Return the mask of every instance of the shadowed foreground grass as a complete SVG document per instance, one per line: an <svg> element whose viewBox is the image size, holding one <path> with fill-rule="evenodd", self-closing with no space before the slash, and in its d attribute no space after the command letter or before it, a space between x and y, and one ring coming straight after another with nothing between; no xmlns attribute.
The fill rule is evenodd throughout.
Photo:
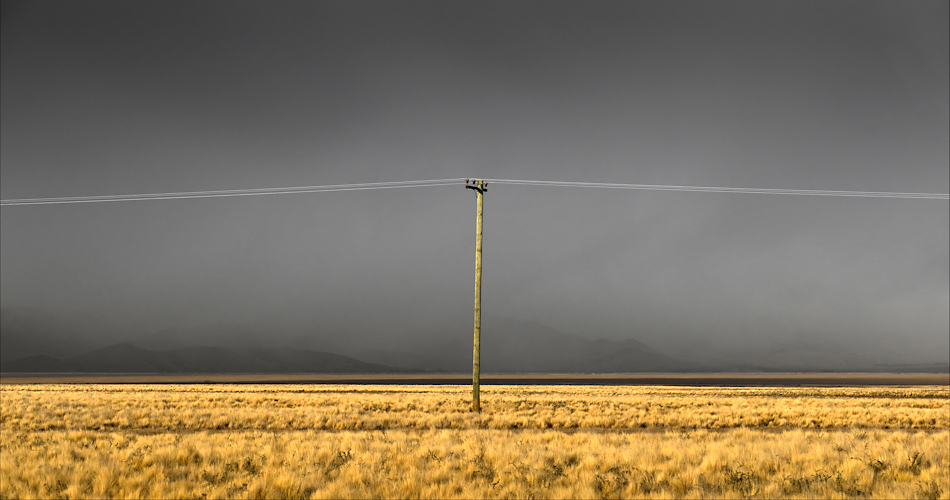
<svg viewBox="0 0 950 500"><path fill-rule="evenodd" d="M0 387L0 497L251 498L386 498L397 497L460 498L622 498L639 497L948 498L950 483L950 392L944 387L832 389L750 389L559 386L492 386L483 392L485 410L480 416L468 412L467 388L404 386L10 386Z"/></svg>

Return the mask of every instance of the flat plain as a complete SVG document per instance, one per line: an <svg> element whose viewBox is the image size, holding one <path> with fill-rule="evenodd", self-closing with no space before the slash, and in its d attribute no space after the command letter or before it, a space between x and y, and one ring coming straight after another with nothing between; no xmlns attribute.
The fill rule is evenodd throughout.
<svg viewBox="0 0 950 500"><path fill-rule="evenodd" d="M735 387L595 385L483 385L481 414L470 412L470 387L458 385L234 384L31 384L6 381L0 388L0 497L9 498L585 498L948 498L950 494L950 386Z"/></svg>

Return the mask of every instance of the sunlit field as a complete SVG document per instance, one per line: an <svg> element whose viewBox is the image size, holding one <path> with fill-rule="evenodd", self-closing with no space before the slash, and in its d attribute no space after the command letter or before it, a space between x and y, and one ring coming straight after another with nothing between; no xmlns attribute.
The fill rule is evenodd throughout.
<svg viewBox="0 0 950 500"><path fill-rule="evenodd" d="M459 386L277 385L10 385L0 387L0 498L202 498L574 498L776 498L948 498L950 494L950 391L947 387L775 388L609 387L595 386L485 386L482 391L482 413L470 413L470 388Z"/></svg>

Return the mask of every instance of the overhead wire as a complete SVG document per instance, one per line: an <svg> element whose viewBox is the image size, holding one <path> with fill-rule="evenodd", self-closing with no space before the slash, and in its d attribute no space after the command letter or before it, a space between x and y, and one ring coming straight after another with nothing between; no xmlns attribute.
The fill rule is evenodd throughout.
<svg viewBox="0 0 950 500"><path fill-rule="evenodd" d="M580 187L656 191L704 192L717 193L777 194L808 196L822 196L884 198L922 199L950 199L950 194L938 193L866 191L793 189L755 188L712 186L667 185L610 183L565 181L548 181L504 179L481 179L489 183L515 185L559 187Z"/></svg>
<svg viewBox="0 0 950 500"><path fill-rule="evenodd" d="M286 187L148 193L113 195L34 198L0 200L0 206L42 205L131 201L229 197L328 192L373 190L436 186L457 185L474 179L453 178L421 180L301 186ZM932 193L875 191L820 190L675 185L607 183L595 182L526 180L508 179L479 179L492 184L553 187L578 187L632 190L756 194L776 194L808 196L882 198L918 199L925 200L950 200L950 194Z"/></svg>
<svg viewBox="0 0 950 500"><path fill-rule="evenodd" d="M218 190L178 192L146 193L119 195L85 196L67 197L12 199L0 200L0 206L36 205L110 202L127 201L183 199L270 195L283 194L370 190L449 185L458 185L465 179L441 179L344 184L301 186L272 188L261 188Z"/></svg>

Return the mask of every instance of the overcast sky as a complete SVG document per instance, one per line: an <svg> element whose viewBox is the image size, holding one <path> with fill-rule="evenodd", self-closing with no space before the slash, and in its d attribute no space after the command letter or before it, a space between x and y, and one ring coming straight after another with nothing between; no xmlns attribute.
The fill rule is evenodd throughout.
<svg viewBox="0 0 950 500"><path fill-rule="evenodd" d="M2 3L0 195L5 199L472 177L781 188L947 193L950 186L950 14L947 2L800 1L790 2L176 2L6 2ZM486 194L483 307L486 328L505 319L532 321L594 338L636 338L673 354L799 343L871 351L883 361L946 361L950 355L950 212L947 201L617 191L497 185ZM459 185L379 191L2 208L1 305L88 316L131 337L169 328L209 324L256 325L264 336L300 328L347 345L394 346L416 334L471 337L474 245L474 195Z"/></svg>

